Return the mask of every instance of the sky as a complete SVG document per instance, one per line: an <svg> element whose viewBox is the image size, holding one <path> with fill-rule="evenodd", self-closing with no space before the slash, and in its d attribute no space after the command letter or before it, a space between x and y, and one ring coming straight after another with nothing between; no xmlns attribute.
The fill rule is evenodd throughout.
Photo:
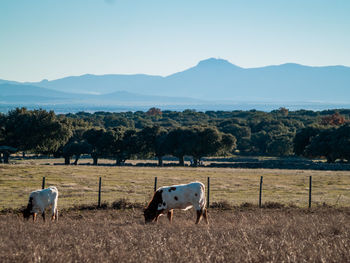
<svg viewBox="0 0 350 263"><path fill-rule="evenodd" d="M39 81L43 79L55 79L67 76L89 74L146 74L166 76L194 66L201 60L212 57L226 59L236 65L247 68L281 64L290 62L313 66L334 65L350 66L350 0L344 0L113 0L0 0L0 79L20 81Z"/></svg>

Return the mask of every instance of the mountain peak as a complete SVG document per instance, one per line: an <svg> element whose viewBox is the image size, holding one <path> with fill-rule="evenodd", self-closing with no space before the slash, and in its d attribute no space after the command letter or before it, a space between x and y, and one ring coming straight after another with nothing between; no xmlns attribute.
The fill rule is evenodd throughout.
<svg viewBox="0 0 350 263"><path fill-rule="evenodd" d="M310 66L305 66L297 63L293 63L289 62L290 63L285 63L278 66L286 68L292 68L290 69L297 68L308 67Z"/></svg>
<svg viewBox="0 0 350 263"><path fill-rule="evenodd" d="M210 58L203 60L198 63L197 66L202 67L211 67L215 66L216 67L234 67L239 68L239 67L234 65L227 60L218 58Z"/></svg>

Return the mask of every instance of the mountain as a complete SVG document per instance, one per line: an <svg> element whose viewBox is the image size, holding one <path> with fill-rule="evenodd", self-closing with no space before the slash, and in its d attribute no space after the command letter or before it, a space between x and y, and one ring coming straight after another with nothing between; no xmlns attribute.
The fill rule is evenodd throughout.
<svg viewBox="0 0 350 263"><path fill-rule="evenodd" d="M183 71L165 77L144 75L86 75L70 77L49 81L45 80L37 83L25 83L32 85L66 92L94 94L105 94L120 91L156 96L183 97L210 100L240 101L271 102L319 102L348 103L350 96L350 67L336 66L314 67L290 63L279 65L254 68L242 68L222 59L211 58L200 62L195 66Z"/></svg>
<svg viewBox="0 0 350 263"><path fill-rule="evenodd" d="M83 94L63 92L31 85L19 84L0 83L0 104L36 104L40 105L45 104L77 104L81 105L83 104L106 105L130 105L141 106L149 105L153 106L154 104L163 105L170 105L175 104L179 105L188 103L193 104L203 103L201 100L188 98L176 97L157 96L137 94L124 91L119 91L101 95L91 94Z"/></svg>
<svg viewBox="0 0 350 263"><path fill-rule="evenodd" d="M106 106L124 105L128 108L146 106L162 106L170 108L183 105L179 108L216 109L242 109L253 108L266 110L286 106L295 109L305 108L314 109L319 109L331 107L348 107L350 103L350 67L336 66L313 67L292 63L254 68L243 68L235 65L224 59L211 58L201 61L193 67L165 77L139 74L135 75L92 75L72 76L49 81L19 83L14 81L0 80L0 103L9 103L16 105L23 103L42 104L80 104Z"/></svg>
<svg viewBox="0 0 350 263"><path fill-rule="evenodd" d="M72 95L67 93L62 92L45 88L38 87L30 85L12 84L10 82L4 83L0 83L0 102L3 103L46 103L51 102L49 103L57 102L68 101L72 99Z"/></svg>
<svg viewBox="0 0 350 263"><path fill-rule="evenodd" d="M176 90L177 95L186 92L192 97L196 94L201 98L210 97L210 99L240 101L293 101L297 102L304 101L328 101L349 102L350 88L350 68L342 66L314 67L305 66L291 63L274 66L270 66L258 68L241 68L231 64L227 61L219 59L208 59L199 63L194 67L167 77L167 90Z"/></svg>
<svg viewBox="0 0 350 263"><path fill-rule="evenodd" d="M80 76L72 76L59 79L51 81L45 80L40 82L32 83L26 83L41 87L48 88L66 92L78 93L97 94L103 94L110 93L118 91L128 91L138 93L144 93L144 91L149 91L150 94L157 95L157 90L152 89L153 85L163 79L162 77L158 76L152 76L139 74L135 75L100 75L102 76L87 74Z"/></svg>

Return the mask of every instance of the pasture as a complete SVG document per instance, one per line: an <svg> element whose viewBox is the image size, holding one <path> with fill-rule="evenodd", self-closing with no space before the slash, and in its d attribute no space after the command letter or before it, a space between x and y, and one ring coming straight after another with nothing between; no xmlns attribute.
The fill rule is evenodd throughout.
<svg viewBox="0 0 350 263"><path fill-rule="evenodd" d="M92 161L87 159L81 160L81 165L64 166L61 159L29 160L17 160L13 165L0 165L0 262L165 262L304 262L350 262L350 172L342 171L287 170L273 169L253 169L170 167L144 167L134 166L114 167L109 160L99 166L87 165ZM125 199L139 207L145 205L152 197L155 175L158 179L158 186L176 184L198 180L206 184L207 176L211 178L210 192L211 202L234 204L234 209L224 210L209 208L209 227L203 222L195 226L195 210L183 211L175 211L172 225L164 216L160 218L158 224L144 224L143 212L141 208L123 209L112 209L111 203L116 200ZM41 189L42 176L46 176L46 186L55 185L59 190L58 206L60 211L58 222L43 222L39 216L38 222L26 221L15 210L27 204L29 193L35 189ZM263 193L263 203L276 202L286 205L286 208L262 209L257 208L260 176L264 176ZM107 209L90 210L78 208L91 205L95 206L97 202L99 177L102 177L102 202L109 204ZM308 202L308 184L309 176L313 176L313 209L306 209ZM253 205L240 205L248 202Z"/></svg>
<svg viewBox="0 0 350 263"><path fill-rule="evenodd" d="M194 210L184 211L175 211L173 223L169 224L166 217L162 217L157 224L144 224L142 213L142 209L77 211L62 211L58 223L47 222L43 224L40 218L36 223L24 221L20 215L10 213L0 215L0 262L350 262L350 209L319 208L310 210L297 208L277 209L256 209L239 209L222 211L214 209L209 210L210 226L205 225L203 221L198 225L194 225L195 215Z"/></svg>
<svg viewBox="0 0 350 263"><path fill-rule="evenodd" d="M350 205L350 171L283 170L279 169L251 169L174 167L151 167L129 166L120 167L112 166L111 161L106 161L99 166L87 165L93 161L86 159L81 160L79 165L64 166L62 159L49 159L35 160L34 159L16 161L13 165L0 164L0 211L6 209L15 209L19 208L27 203L29 192L41 188L42 176L46 176L46 186L54 185L58 187L60 195L59 200L59 207L64 208L97 203L99 177L102 177L102 202L110 203L116 200L124 198L131 202L146 204L150 199L153 193L154 177L158 177L158 186L169 185L194 181L201 181L206 184L208 176L211 180L210 191L210 203L225 201L232 205L239 205L243 203L258 204L258 193L260 176L264 176L262 202L278 202L287 205L291 204L300 207L307 207L308 201L309 175L313 177L312 201L314 206L325 204L338 207L345 207Z"/></svg>

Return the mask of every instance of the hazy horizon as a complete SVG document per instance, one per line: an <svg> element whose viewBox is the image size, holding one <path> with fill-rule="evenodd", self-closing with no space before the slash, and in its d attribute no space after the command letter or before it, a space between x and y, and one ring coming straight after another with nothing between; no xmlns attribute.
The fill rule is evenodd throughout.
<svg viewBox="0 0 350 263"><path fill-rule="evenodd" d="M275 64L259 66L255 67L244 67L236 64L224 58L217 58L212 57L208 58L205 58L199 61L188 68L184 68L177 72L173 72L167 75L153 74L148 74L140 72L138 73L134 73L124 74L119 72L104 74L95 74L87 72L79 75L66 75L58 78L52 79L45 78L35 81L29 81L25 80L23 81L19 81L15 79L5 79L0 76L0 80L13 81L24 83L39 82L49 80L47 81L51 81L72 77L78 77L88 75L104 76L107 75L145 75L161 77L168 77L177 73L185 71L198 65L200 62L212 59L222 60L227 61L232 64L240 68L245 69L254 69L267 67L274 66L278 66L292 64L308 67L318 68L319 67L350 67L350 66L342 65L338 64L330 65L308 65L292 62L287 62L279 64Z"/></svg>

